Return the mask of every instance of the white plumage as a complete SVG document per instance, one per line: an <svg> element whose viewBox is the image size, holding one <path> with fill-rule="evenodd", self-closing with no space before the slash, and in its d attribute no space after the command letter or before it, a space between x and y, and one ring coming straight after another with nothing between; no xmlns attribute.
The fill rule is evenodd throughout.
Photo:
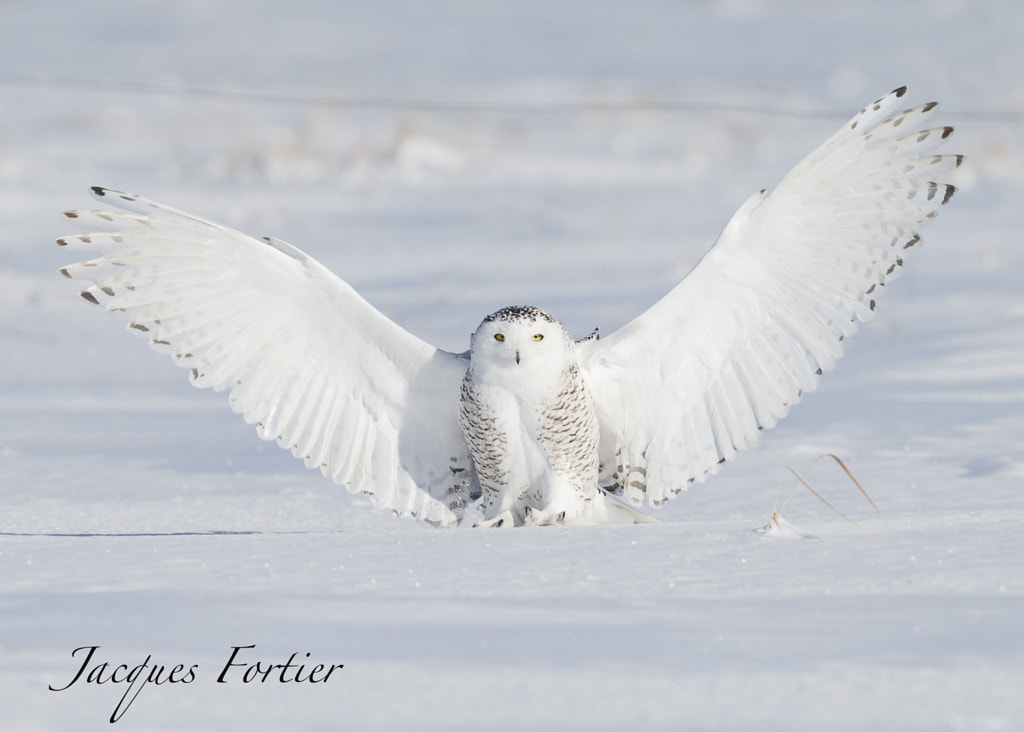
<svg viewBox="0 0 1024 732"><path fill-rule="evenodd" d="M261 240L132 195L95 187L94 196L123 210L66 212L92 233L57 239L63 247L99 250L102 256L61 269L66 276L92 281L82 296L127 319L129 326L190 371L194 385L229 391L230 404L265 437L276 441L350 491L364 491L376 505L435 524L593 523L649 520L632 506L657 505L710 474L778 421L842 354L843 340L874 314L876 301L920 241L919 231L956 190L942 180L963 158L932 153L953 132L951 127L928 127L938 105L930 103L893 115L905 86L872 103L790 171L774 189L761 191L743 204L695 269L657 304L609 337L575 342L552 316L530 307L509 307L484 318L467 353L451 354L432 347L388 320L322 265L282 241Z"/></svg>

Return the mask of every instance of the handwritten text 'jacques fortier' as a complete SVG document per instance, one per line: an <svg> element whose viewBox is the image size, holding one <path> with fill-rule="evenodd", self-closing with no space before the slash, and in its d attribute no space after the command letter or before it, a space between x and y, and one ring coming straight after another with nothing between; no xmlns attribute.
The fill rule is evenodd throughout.
<svg viewBox="0 0 1024 732"><path fill-rule="evenodd" d="M72 658L85 653L75 674L67 684L57 687L50 685L49 689L56 692L65 691L80 682L101 685L108 683L128 685L108 721L115 723L125 714L146 684L191 684L197 679L198 663L188 666L181 664L170 667L153 663L151 654L141 663L133 667L126 664L115 664L105 661L94 660L100 646L82 646L71 652ZM285 663L246 660L246 650L255 649L255 645L231 646L230 656L217 677L217 683L326 683L335 671L344 668L343 664L316 664L308 667L303 663L295 661L299 652L292 653ZM304 657L309 658L311 654L307 652Z"/></svg>

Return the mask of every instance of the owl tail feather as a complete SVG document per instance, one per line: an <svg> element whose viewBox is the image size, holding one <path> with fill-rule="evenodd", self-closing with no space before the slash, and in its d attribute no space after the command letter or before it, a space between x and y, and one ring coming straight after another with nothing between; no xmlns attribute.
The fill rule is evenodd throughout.
<svg viewBox="0 0 1024 732"><path fill-rule="evenodd" d="M599 487L594 501L593 512L595 523L604 524L652 524L660 522L615 497Z"/></svg>

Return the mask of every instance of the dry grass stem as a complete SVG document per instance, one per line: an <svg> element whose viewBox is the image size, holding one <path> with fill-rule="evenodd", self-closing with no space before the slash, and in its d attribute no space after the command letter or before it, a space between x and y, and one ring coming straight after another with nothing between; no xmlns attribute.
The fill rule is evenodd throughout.
<svg viewBox="0 0 1024 732"><path fill-rule="evenodd" d="M801 486L805 487L808 491L837 514L860 530L865 531L859 524L834 506L807 482L808 477L818 463L824 458L830 458L841 468L879 516L884 519L883 514L843 461L837 456L833 454L824 454L818 456L802 476L796 473L790 466L785 469L797 478L797 483L781 502L779 502L785 475L780 479L773 504L772 514L765 528L769 532L773 527L781 528L780 513Z"/></svg>

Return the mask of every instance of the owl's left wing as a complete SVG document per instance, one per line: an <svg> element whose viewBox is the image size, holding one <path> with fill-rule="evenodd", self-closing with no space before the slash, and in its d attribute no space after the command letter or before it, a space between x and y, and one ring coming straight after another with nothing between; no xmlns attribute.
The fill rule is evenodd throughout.
<svg viewBox="0 0 1024 732"><path fill-rule="evenodd" d="M231 407L257 426L259 436L276 442L350 491L367 493L374 505L435 524L452 525L459 521L473 483L471 459L458 423L458 392L468 364L462 357L433 348L382 315L348 285L309 256L284 242L254 237L133 195L94 187L94 196L119 210L69 211L64 216L88 229L88 234L58 238L57 243L70 249L99 251L101 256L62 268L64 276L93 282L81 295L127 321L128 328L189 371L193 385L228 392Z"/></svg>
<svg viewBox="0 0 1024 732"><path fill-rule="evenodd" d="M633 502L660 505L694 481L700 481L782 418L804 393L816 389L821 373L832 368L843 351L843 341L875 314L876 302L920 241L919 232L956 191L941 178L961 163L963 156L932 153L952 132L952 127L927 127L938 105L930 103L893 115L904 86L869 105L791 170L773 190L757 193L738 210L708 253L679 285L642 315L606 339L582 344L579 361L593 392L601 427L602 483Z"/></svg>

